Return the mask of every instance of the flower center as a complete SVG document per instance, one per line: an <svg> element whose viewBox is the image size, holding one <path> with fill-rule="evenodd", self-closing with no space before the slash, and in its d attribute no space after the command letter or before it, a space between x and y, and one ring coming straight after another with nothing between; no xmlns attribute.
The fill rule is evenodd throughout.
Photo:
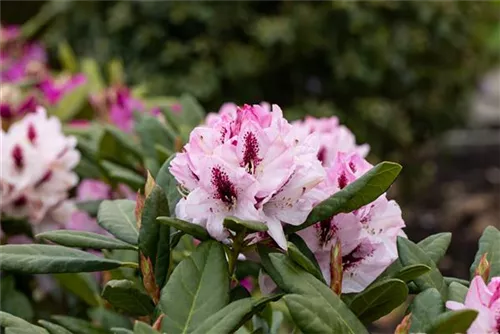
<svg viewBox="0 0 500 334"><path fill-rule="evenodd" d="M14 160L15 167L19 170L23 169L24 165L24 159L22 150L20 146L19 145L15 145L12 151L12 157Z"/></svg>
<svg viewBox="0 0 500 334"><path fill-rule="evenodd" d="M229 179L228 175L217 166L212 169L212 178L211 182L214 187L216 191L214 197L216 199L220 200L224 203L230 206L235 205L237 197L237 192L235 187L233 183Z"/></svg>
<svg viewBox="0 0 500 334"><path fill-rule="evenodd" d="M374 249L372 245L368 243L360 243L354 250L348 254L342 257L343 270L346 271L355 267L363 260L367 257L373 255Z"/></svg>
<svg viewBox="0 0 500 334"><path fill-rule="evenodd" d="M257 165L263 160L258 156L259 150L258 142L256 136L251 132L247 132L244 136L244 149L243 160L242 164L246 169L248 173L253 174Z"/></svg>

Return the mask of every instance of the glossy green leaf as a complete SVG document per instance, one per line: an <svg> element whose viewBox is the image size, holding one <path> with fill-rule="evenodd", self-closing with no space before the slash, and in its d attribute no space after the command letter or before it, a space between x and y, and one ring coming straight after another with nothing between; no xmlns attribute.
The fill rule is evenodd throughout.
<svg viewBox="0 0 500 334"><path fill-rule="evenodd" d="M0 281L0 302L1 310L10 314L28 321L33 321L34 312L30 302L27 296L20 291L16 290L15 286L14 277L9 275L10 276L3 276Z"/></svg>
<svg viewBox="0 0 500 334"><path fill-rule="evenodd" d="M242 220L236 217L229 216L224 219L224 226L229 229L235 232L241 232L245 230L249 232L264 232L268 230L268 227L264 223L257 221Z"/></svg>
<svg viewBox="0 0 500 334"><path fill-rule="evenodd" d="M169 333L191 332L204 321L225 306L229 299L229 281L228 266L225 253L221 244L214 241L207 241L200 244L192 254L181 262L174 270L167 283L161 292L160 307L165 314L162 324L162 330Z"/></svg>
<svg viewBox="0 0 500 334"><path fill-rule="evenodd" d="M0 246L0 266L1 270L20 272L30 274L59 273L86 272L109 270L119 267L122 263L118 261L103 258L80 250L54 245L23 244L25 245L8 245Z"/></svg>
<svg viewBox="0 0 500 334"><path fill-rule="evenodd" d="M434 263L438 264L439 262L444 256L451 242L452 234L448 232L443 232L445 233L440 233L432 235L424 239L417 244L432 260Z"/></svg>
<svg viewBox="0 0 500 334"><path fill-rule="evenodd" d="M132 189L136 190L142 187L145 183L145 178L134 170L129 169L112 162L105 160L99 163L110 179L115 183L123 183L127 185Z"/></svg>
<svg viewBox="0 0 500 334"><path fill-rule="evenodd" d="M421 291L431 288L436 288L440 293L443 299L446 300L447 296L447 288L442 275L437 268L434 262L420 247L406 238L398 237L397 243L399 258L404 267L417 264L423 264L431 268L430 272L414 279L414 283L418 286Z"/></svg>
<svg viewBox="0 0 500 334"><path fill-rule="evenodd" d="M97 289L97 285L94 278L88 273L71 273L67 274L54 274L53 276L63 288L74 294L91 306L95 306L99 305L100 301L99 293Z"/></svg>
<svg viewBox="0 0 500 334"><path fill-rule="evenodd" d="M367 324L372 322L389 313L404 302L406 301L408 294L408 289L406 285L402 280L396 279L387 279L371 286L362 292L356 295L350 303L349 307L358 317L363 323Z"/></svg>
<svg viewBox="0 0 500 334"><path fill-rule="evenodd" d="M105 286L102 293L102 297L108 301L117 309L122 310L126 313L139 316L143 316L151 314L154 310L154 305L150 297L141 291L136 287L134 282L127 280L110 280Z"/></svg>
<svg viewBox="0 0 500 334"><path fill-rule="evenodd" d="M391 162L381 162L355 181L351 183L341 190L319 204L312 210L307 219L303 225L288 227L286 232L291 233L303 229L315 223L329 218L339 213L346 213L351 212L361 207L370 203L376 199L387 190L397 177L402 168L399 164Z"/></svg>
<svg viewBox="0 0 500 334"><path fill-rule="evenodd" d="M49 333L43 328L38 326L33 325L25 320L8 313L0 311L0 327L5 328L18 328L28 330L32 333L41 334L45 334Z"/></svg>
<svg viewBox="0 0 500 334"><path fill-rule="evenodd" d="M157 217L157 221L161 223L166 224L170 226L187 234L191 235L197 239L203 241L211 239L208 233L202 226L178 219L169 217Z"/></svg>
<svg viewBox="0 0 500 334"><path fill-rule="evenodd" d="M120 200L106 200L102 202L98 212L97 221L99 225L117 238L133 245L137 245L139 233L136 225L136 221L134 212L135 208L135 202L131 200L122 199Z"/></svg>
<svg viewBox="0 0 500 334"><path fill-rule="evenodd" d="M314 262L310 260L307 256L303 254L295 244L289 241L288 244L288 253L290 257L293 261L299 265L308 272L315 276L317 279L326 284L325 280L321 271L318 265Z"/></svg>
<svg viewBox="0 0 500 334"><path fill-rule="evenodd" d="M492 226L488 226L484 231L479 241L479 248L476 254L475 259L470 269L470 274L472 278L483 254L487 253L487 259L490 265L490 273L489 278L500 276L500 231L496 228Z"/></svg>
<svg viewBox="0 0 500 334"><path fill-rule="evenodd" d="M461 284L454 282L452 282L448 287L448 300L455 301L462 303L464 302L466 296L468 291L467 287Z"/></svg>
<svg viewBox="0 0 500 334"><path fill-rule="evenodd" d="M416 296L410 306L408 311L412 313L411 322L410 333L427 333L427 330L435 318L445 310L445 305L438 290L434 288L429 288Z"/></svg>
<svg viewBox="0 0 500 334"><path fill-rule="evenodd" d="M160 333L152 328L152 327L145 323L140 321L136 321L134 325L134 328L133 333L136 334L158 334Z"/></svg>
<svg viewBox="0 0 500 334"><path fill-rule="evenodd" d="M175 153L166 161L164 163L156 176L156 182L163 190L167 198L169 206L169 210L173 215L175 211L175 208L178 202L182 197L178 189L178 184L176 180L169 170L170 163L175 157Z"/></svg>
<svg viewBox="0 0 500 334"><path fill-rule="evenodd" d="M269 302L279 300L283 295L275 295L258 299L248 298L241 299L233 302L223 308L216 313L210 316L197 327L195 329L191 334L209 334L234 333L239 328L255 314L261 311Z"/></svg>
<svg viewBox="0 0 500 334"><path fill-rule="evenodd" d="M295 264L287 257L283 254L279 253L270 253L269 258L273 267L279 275L280 280L274 282L281 284L280 288L289 293L304 295L306 297L316 297L324 301L323 305L328 305L327 314L336 314L332 321L336 324L332 329L333 332L358 334L367 332L364 326L342 301L339 297L332 292L329 287L317 280L314 276Z"/></svg>
<svg viewBox="0 0 500 334"><path fill-rule="evenodd" d="M39 320L38 323L48 330L47 331L51 334L72 334L70 331L65 328L61 326L45 320Z"/></svg>
<svg viewBox="0 0 500 334"><path fill-rule="evenodd" d="M89 322L84 320L68 316L56 315L52 316L52 318L55 321L60 325L67 329L74 334L109 334L108 331L102 328L95 326Z"/></svg>
<svg viewBox="0 0 500 334"><path fill-rule="evenodd" d="M476 318L478 314L477 310L464 309L466 310L451 311L440 314L432 323L426 333L431 334L447 334L466 333L472 323Z"/></svg>
<svg viewBox="0 0 500 334"><path fill-rule="evenodd" d="M104 235L91 232L71 230L55 230L38 234L36 237L39 240L43 240L50 241L57 244L70 247L97 249L127 249L136 250L136 247L128 243L126 243L120 240L104 236Z"/></svg>
<svg viewBox="0 0 500 334"><path fill-rule="evenodd" d="M409 282L429 272L431 269L429 266L421 264L415 264L403 268L393 277L399 279L405 282Z"/></svg>
<svg viewBox="0 0 500 334"><path fill-rule="evenodd" d="M141 224L139 236L139 247L144 255L151 260L155 273L156 282L160 288L164 285L169 266L170 238L170 227L159 223L156 219L159 216L169 216L168 203L162 188L155 184L149 196L145 200L141 218Z"/></svg>

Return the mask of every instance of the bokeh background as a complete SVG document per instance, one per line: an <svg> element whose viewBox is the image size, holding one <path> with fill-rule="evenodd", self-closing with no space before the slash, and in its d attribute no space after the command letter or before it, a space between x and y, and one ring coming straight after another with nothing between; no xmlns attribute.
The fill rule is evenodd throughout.
<svg viewBox="0 0 500 334"><path fill-rule="evenodd" d="M369 143L372 149L369 159L373 164L383 159L397 161L404 165L404 171L391 192L402 206L409 236L416 241L433 232L454 231L450 252L440 266L444 274L466 278L481 231L488 225L500 226L500 3L491 1L449 1L419 2L376 1L366 2L328 1L321 2L271 1L176 2L168 1L1 1L2 24L33 23L33 37L42 40L52 54L56 66L58 45L67 41L78 57L92 57L103 65L115 58L123 60L129 84L140 85L148 94L175 95L188 92L197 98L208 111L215 111L225 101L255 103L266 101L279 104L291 118L337 115L356 134L359 143Z"/></svg>

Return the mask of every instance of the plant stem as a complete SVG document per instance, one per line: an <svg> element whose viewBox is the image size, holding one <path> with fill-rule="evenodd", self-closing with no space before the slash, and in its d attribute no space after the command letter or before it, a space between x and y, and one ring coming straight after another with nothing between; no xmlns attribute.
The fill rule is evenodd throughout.
<svg viewBox="0 0 500 334"><path fill-rule="evenodd" d="M139 267L138 263L132 262L122 262L121 265L123 267L138 269Z"/></svg>

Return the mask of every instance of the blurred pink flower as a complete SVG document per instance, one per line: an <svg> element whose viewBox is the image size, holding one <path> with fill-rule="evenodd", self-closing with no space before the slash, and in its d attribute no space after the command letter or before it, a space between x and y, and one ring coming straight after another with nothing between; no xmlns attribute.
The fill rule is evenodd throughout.
<svg viewBox="0 0 500 334"><path fill-rule="evenodd" d="M298 232L315 255L328 284L330 280L330 251L335 242L340 242L342 252L344 273L342 287L342 293L358 292L362 291L378 277L398 256L396 243L398 235L404 235L402 229L405 225L401 215L401 211L396 202L388 200L384 194L373 202L350 213L336 215L330 218ZM327 171L327 180L318 187L328 195L333 194L361 176L373 166L356 153L347 154L343 153L338 153L336 160Z"/></svg>
<svg viewBox="0 0 500 334"><path fill-rule="evenodd" d="M282 224L291 224L296 225L302 223L312 208L312 189L324 179L324 171L316 155L315 141L305 138L301 142L295 130L283 117L281 109L277 106L259 105L237 107L233 104L224 104L218 114L208 114L205 126L200 126L192 130L189 141L172 162L170 170L180 184L189 194L178 202L176 213L178 217L204 226L213 237L221 240L228 236L222 225L224 217L233 215L243 219L264 221L268 226L270 235L280 247L286 249L286 242Z"/></svg>
<svg viewBox="0 0 500 334"><path fill-rule="evenodd" d="M2 86L0 92L0 116L2 121L7 123L18 119L28 112L34 112L37 106L36 101L33 95L23 95L20 88L15 85L6 83L2 83Z"/></svg>
<svg viewBox="0 0 500 334"><path fill-rule="evenodd" d="M460 303L455 301L449 301L446 303L446 307L452 310L471 309L478 311L478 316L466 332L470 334L482 333L487 334L496 334L500 333L500 277L493 277L488 285L486 285L481 276L475 276L472 280L464 303Z"/></svg>
<svg viewBox="0 0 500 334"><path fill-rule="evenodd" d="M41 224L45 217L67 200L68 192L78 181L77 175L71 170L79 163L80 155L76 148L76 138L63 135L60 121L54 117L47 117L46 112L43 108L38 108L36 112L28 115L11 126L8 132L2 131L0 136L2 153L2 173L0 177L1 199L2 197L1 210L5 215L21 218L28 218L32 224Z"/></svg>
<svg viewBox="0 0 500 334"><path fill-rule="evenodd" d="M311 133L317 133L319 137L320 145L317 152L318 159L322 162L323 166L328 167L332 165L336 158L338 152L349 153L358 153L361 157L365 157L369 151L369 146L366 144L360 145L356 145L356 140L354 135L347 127L340 125L337 117L323 118L315 118L307 115L304 121L296 121L292 124L297 127L304 137Z"/></svg>
<svg viewBox="0 0 500 334"><path fill-rule="evenodd" d="M77 75L69 76L63 75L63 76L56 78L48 76L38 83L37 88L42 92L44 101L49 105L55 105L61 100L64 95L69 93L79 86L85 84L86 80L85 75L81 74L75 74Z"/></svg>

